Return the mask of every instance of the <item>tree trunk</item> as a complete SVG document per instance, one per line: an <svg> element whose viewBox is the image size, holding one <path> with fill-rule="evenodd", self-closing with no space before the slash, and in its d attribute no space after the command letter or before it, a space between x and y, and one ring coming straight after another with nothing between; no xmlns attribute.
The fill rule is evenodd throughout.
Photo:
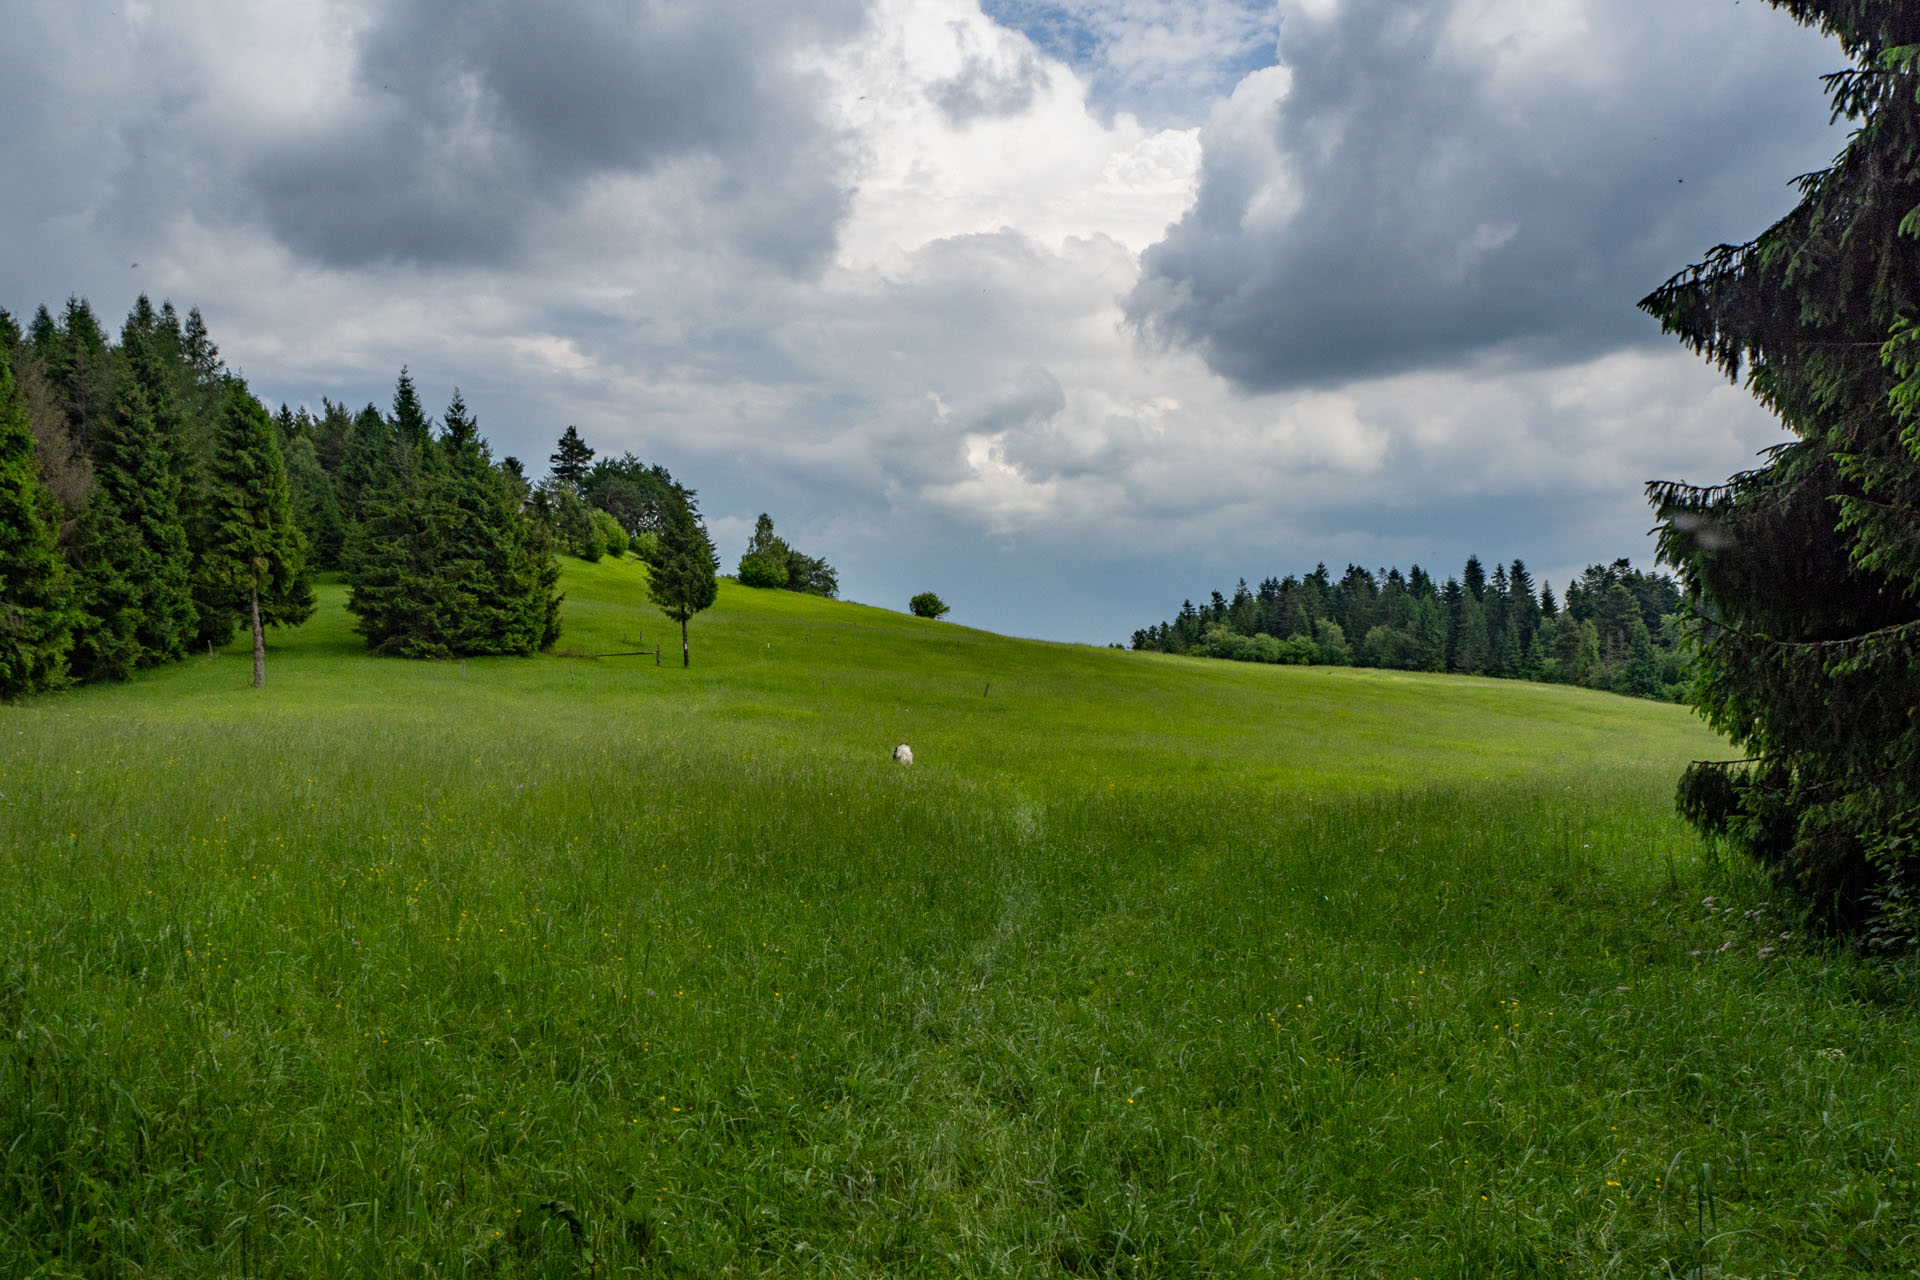
<svg viewBox="0 0 1920 1280"><path fill-rule="evenodd" d="M254 667L253 674L253 688L264 688L265 676L264 635L259 612L259 593L257 583L251 591L251 617Z"/></svg>
<svg viewBox="0 0 1920 1280"><path fill-rule="evenodd" d="M681 619L682 627L683 657L683 668L690 667L690 653L688 645L687 628L687 619Z"/></svg>

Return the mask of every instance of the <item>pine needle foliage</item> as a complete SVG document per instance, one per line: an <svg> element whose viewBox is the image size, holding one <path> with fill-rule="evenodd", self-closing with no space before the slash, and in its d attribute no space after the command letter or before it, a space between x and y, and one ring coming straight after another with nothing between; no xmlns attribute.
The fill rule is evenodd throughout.
<svg viewBox="0 0 1920 1280"><path fill-rule="evenodd" d="M1672 335L1748 387L1796 437L1768 454L1763 465L1711 487L1659 481L1648 488L1659 515L1661 556L1680 570L1696 663L1696 701L1704 717L1746 752L1741 760L1696 762L1679 783L1680 809L1704 832L1725 838L1758 861L1822 923L1890 945L1910 945L1916 933L1909 904L1920 885L1920 352L1920 245L1920 4L1832 0L1773 0L1794 18L1836 37L1855 66L1825 78L1834 114L1858 124L1833 166L1799 179L1800 204L1751 243L1718 247L1640 302Z"/></svg>
<svg viewBox="0 0 1920 1280"><path fill-rule="evenodd" d="M297 625L311 616L315 602L305 563L301 538L293 517L290 489L275 425L267 412L239 378L229 378L212 470L212 533L207 558L214 577L245 602L254 642L254 686L264 686L264 626Z"/></svg>
<svg viewBox="0 0 1920 1280"><path fill-rule="evenodd" d="M0 700L6 701L63 684L74 622L68 578L56 542L58 511L53 497L39 481L34 438L6 351L0 348Z"/></svg>
<svg viewBox="0 0 1920 1280"><path fill-rule="evenodd" d="M360 494L359 518L349 531L345 553L358 629L375 652L419 658L528 653L550 646L558 636L558 573L547 538L523 511L509 474L492 462L490 451L457 389L444 415L442 436L421 441L407 425L410 415L424 421L410 380L403 371L397 395L390 466ZM367 459L369 476L380 475L376 433L357 428L347 456Z"/></svg>
<svg viewBox="0 0 1920 1280"><path fill-rule="evenodd" d="M182 657L195 634L197 619L191 588L191 555L179 505L179 483L169 466L168 450L140 381L129 376L119 390L111 417L95 443L96 500L110 504L121 527L115 544L104 551L118 560L117 571L124 575L132 591L139 667L155 665Z"/></svg>
<svg viewBox="0 0 1920 1280"><path fill-rule="evenodd" d="M548 591L556 575L543 571L527 519L522 516L505 474L495 464L457 388L443 418L445 433L440 442L446 465L431 501L431 517L439 527L436 543L445 551L434 582L434 617L442 629L441 643L452 654L528 654L548 643Z"/></svg>

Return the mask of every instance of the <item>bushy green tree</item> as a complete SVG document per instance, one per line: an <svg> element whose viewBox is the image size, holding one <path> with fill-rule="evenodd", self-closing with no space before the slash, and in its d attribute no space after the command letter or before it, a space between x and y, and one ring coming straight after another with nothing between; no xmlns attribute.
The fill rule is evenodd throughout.
<svg viewBox="0 0 1920 1280"><path fill-rule="evenodd" d="M657 531L664 503L672 500L679 487L667 469L659 464L647 464L629 452L618 458L602 458L593 462L578 485L581 496L592 505L612 515L633 536Z"/></svg>
<svg viewBox="0 0 1920 1280"><path fill-rule="evenodd" d="M285 444L284 450L296 521L301 530L311 564L317 569L328 570L340 568L345 530L333 483L321 464L313 437L302 435Z"/></svg>
<svg viewBox="0 0 1920 1280"><path fill-rule="evenodd" d="M596 522L596 516L605 515L585 500L575 488L550 477L531 489L528 505L535 518L547 528L551 542L557 550L591 562L596 562L607 554L609 541L604 526Z"/></svg>
<svg viewBox="0 0 1920 1280"><path fill-rule="evenodd" d="M1365 666L1404 670L1415 668L1419 657L1419 646L1417 638L1407 630L1383 624L1370 629L1362 641L1361 656Z"/></svg>
<svg viewBox="0 0 1920 1280"><path fill-rule="evenodd" d="M937 620L949 612L950 608L937 594L929 591L916 594L909 600L909 608L913 616Z"/></svg>
<svg viewBox="0 0 1920 1280"><path fill-rule="evenodd" d="M748 554L741 558L736 571L736 579L743 586L762 589L784 589L788 583L785 566L765 556Z"/></svg>
<svg viewBox="0 0 1920 1280"><path fill-rule="evenodd" d="M736 572L736 578L744 585L756 587L781 587L798 592L836 598L838 590L837 572L822 559L805 555L776 535L770 515L761 513Z"/></svg>
<svg viewBox="0 0 1920 1280"><path fill-rule="evenodd" d="M605 554L619 558L625 555L630 537L617 520L606 512L596 508L591 511L591 525Z"/></svg>
<svg viewBox="0 0 1920 1280"><path fill-rule="evenodd" d="M1336 622L1324 618L1316 621L1314 628L1314 641L1317 648L1316 662L1323 665L1347 666L1353 663L1352 650L1346 639L1343 628Z"/></svg>
<svg viewBox="0 0 1920 1280"><path fill-rule="evenodd" d="M59 686L65 681L75 619L70 584L56 542L58 514L54 498L38 479L34 437L11 369L8 350L0 349L0 702Z"/></svg>

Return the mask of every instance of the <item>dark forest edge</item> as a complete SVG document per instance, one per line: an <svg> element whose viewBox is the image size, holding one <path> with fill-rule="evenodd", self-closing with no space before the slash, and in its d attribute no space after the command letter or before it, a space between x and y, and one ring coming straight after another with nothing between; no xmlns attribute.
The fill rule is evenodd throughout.
<svg viewBox="0 0 1920 1280"><path fill-rule="evenodd" d="M1230 599L1216 590L1202 607L1187 601L1172 620L1133 632L1132 649L1277 664L1351 666L1478 675L1567 684L1666 701L1684 701L1688 692L1677 583L1665 573L1636 571L1626 558L1591 566L1567 586L1563 603L1545 582L1537 590L1523 560L1496 566L1490 577L1477 556L1469 556L1460 576L1439 585L1419 566L1372 571L1351 563L1337 581L1323 563L1304 576L1269 577L1252 590L1242 578Z"/></svg>
<svg viewBox="0 0 1920 1280"><path fill-rule="evenodd" d="M388 413L370 404L357 411L323 396L319 412L283 406L273 414L223 361L197 308L185 315L140 296L113 342L86 300L71 297L57 318L43 305L25 327L0 309L0 699L114 679L228 644L244 626L253 632L256 686L265 682L265 631L306 621L313 609L312 573L339 570L350 588L348 605L370 650L418 658L530 653L551 647L561 633L558 552L593 560L630 554L649 565L649 596L680 622L712 603L717 560L693 490L632 455L598 460L573 426L561 435L547 478L534 483L516 458L496 459L457 387L440 419L431 418L404 367ZM776 539L763 515L755 567L786 571L778 585L830 596L838 592L834 569Z"/></svg>

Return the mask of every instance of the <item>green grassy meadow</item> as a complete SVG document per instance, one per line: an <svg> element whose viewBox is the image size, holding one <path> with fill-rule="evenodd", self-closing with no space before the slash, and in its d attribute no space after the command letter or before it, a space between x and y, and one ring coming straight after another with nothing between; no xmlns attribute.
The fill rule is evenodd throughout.
<svg viewBox="0 0 1920 1280"><path fill-rule="evenodd" d="M439 664L369 658L332 584L311 624L271 640L266 691L252 691L247 647L0 712L0 1274L48 1276L1376 1276L1380 1277L1920 1275L1920 1086L1913 977L1805 939L1749 876L1715 862L1671 813L1672 782L1686 759L1725 752L1685 709L1546 685L1341 669L1266 667L1017 641L880 610L722 584L719 605L695 619L690 672L635 563L567 563L566 631L555 655ZM665 642L667 659L573 657Z"/></svg>

